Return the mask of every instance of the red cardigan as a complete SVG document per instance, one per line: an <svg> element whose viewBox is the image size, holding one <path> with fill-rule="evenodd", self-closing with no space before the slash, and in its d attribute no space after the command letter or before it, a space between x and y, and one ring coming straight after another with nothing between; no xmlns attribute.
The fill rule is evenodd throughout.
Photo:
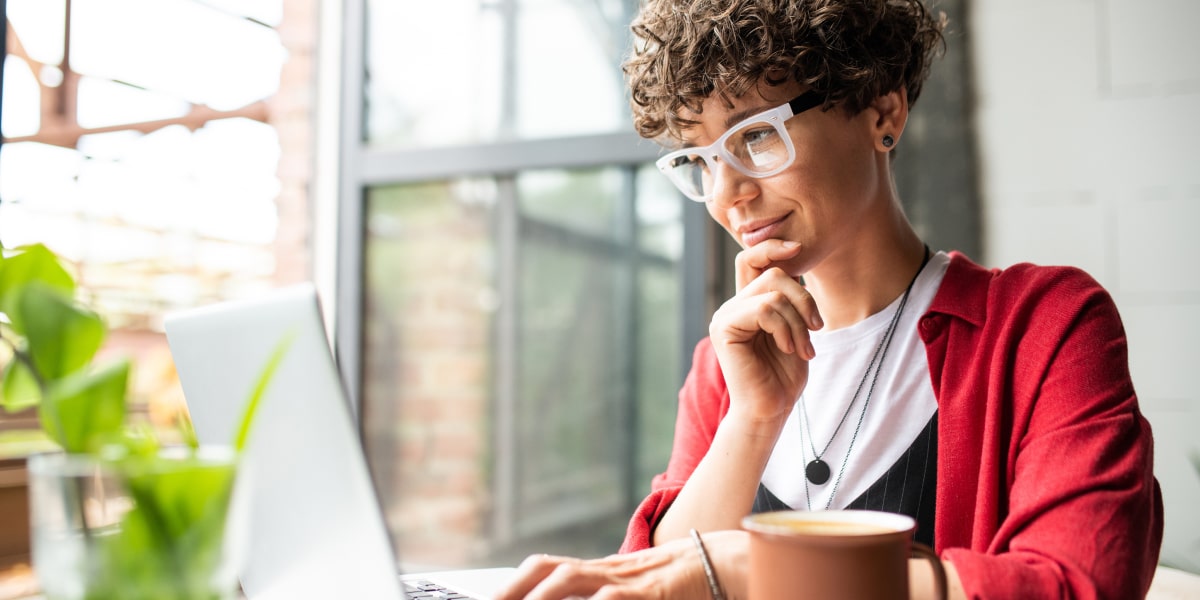
<svg viewBox="0 0 1200 600"><path fill-rule="evenodd" d="M1099 284L1079 269L1022 264L1003 270L987 270L955 252L943 281L918 329L926 348L932 386L939 405L935 547L942 557L954 564L969 598L1026 600L1031 598L1124 599L1144 597L1155 570L1162 538L1163 512L1160 488L1153 475L1151 428L1140 412L1128 369L1126 337L1114 302ZM666 472L653 478L652 491L632 517L622 553L649 547L652 531L706 452L730 402L712 345L706 339L697 346L691 370L681 391L673 450Z"/></svg>

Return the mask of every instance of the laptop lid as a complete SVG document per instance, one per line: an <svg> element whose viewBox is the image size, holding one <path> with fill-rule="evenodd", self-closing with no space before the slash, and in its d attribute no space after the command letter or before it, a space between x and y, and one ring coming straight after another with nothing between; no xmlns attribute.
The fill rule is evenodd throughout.
<svg viewBox="0 0 1200 600"><path fill-rule="evenodd" d="M172 314L164 321L167 337L199 441L206 444L231 444L252 388L274 349L285 336L294 336L263 396L249 436L244 465L249 485L249 545L241 582L248 597L338 597L403 598L394 555L341 382L331 356L314 287L308 284L277 290L254 300L228 302Z"/></svg>

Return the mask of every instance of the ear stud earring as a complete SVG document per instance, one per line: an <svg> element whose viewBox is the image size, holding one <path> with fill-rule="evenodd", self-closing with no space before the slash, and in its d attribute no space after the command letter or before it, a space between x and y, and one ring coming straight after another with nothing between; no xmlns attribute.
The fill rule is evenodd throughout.
<svg viewBox="0 0 1200 600"><path fill-rule="evenodd" d="M885 134L882 139L882 143L885 148L890 148L895 144L895 140L891 134Z"/></svg>

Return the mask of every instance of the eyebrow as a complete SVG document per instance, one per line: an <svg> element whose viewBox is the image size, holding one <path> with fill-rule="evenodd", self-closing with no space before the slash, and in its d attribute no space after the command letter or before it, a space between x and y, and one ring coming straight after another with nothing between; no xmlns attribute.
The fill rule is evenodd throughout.
<svg viewBox="0 0 1200 600"><path fill-rule="evenodd" d="M762 106L755 108L747 108L728 115L724 123L726 130L738 123L753 116L772 109L777 105L771 105L769 106Z"/></svg>

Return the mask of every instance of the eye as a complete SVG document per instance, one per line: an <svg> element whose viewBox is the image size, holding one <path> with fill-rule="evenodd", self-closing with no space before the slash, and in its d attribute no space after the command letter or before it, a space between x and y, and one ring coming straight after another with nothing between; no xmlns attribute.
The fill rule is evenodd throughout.
<svg viewBox="0 0 1200 600"><path fill-rule="evenodd" d="M745 131L742 136L742 141L746 148L752 152L761 151L760 147L769 145L775 142L778 138L778 134L774 127L763 127Z"/></svg>
<svg viewBox="0 0 1200 600"><path fill-rule="evenodd" d="M670 168L699 168L707 170L707 163L698 155L692 154L694 155L681 155L671 160L669 164Z"/></svg>

